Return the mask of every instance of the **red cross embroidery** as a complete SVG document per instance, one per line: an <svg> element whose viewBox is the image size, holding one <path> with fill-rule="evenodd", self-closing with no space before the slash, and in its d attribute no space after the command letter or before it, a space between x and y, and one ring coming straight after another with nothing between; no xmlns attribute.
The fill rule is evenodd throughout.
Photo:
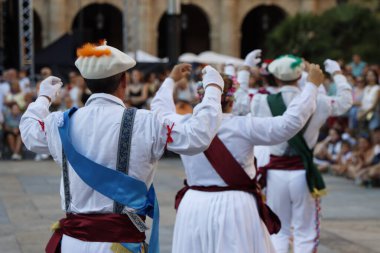
<svg viewBox="0 0 380 253"><path fill-rule="evenodd" d="M38 122L43 132L45 132L45 125L43 121L38 120Z"/></svg>
<svg viewBox="0 0 380 253"><path fill-rule="evenodd" d="M171 127L168 125L166 125L167 131L167 135L166 146L168 143L172 143L174 141L171 135L173 127L174 127L175 123L174 122L171 126Z"/></svg>

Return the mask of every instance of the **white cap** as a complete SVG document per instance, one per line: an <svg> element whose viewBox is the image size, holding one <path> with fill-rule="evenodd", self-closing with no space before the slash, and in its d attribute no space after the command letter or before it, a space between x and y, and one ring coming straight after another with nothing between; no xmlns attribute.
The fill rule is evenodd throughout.
<svg viewBox="0 0 380 253"><path fill-rule="evenodd" d="M105 40L102 45L98 46L89 43L78 49L77 52L78 59L75 61L75 65L85 79L101 79L105 78L124 72L129 69L135 66L136 64L135 60L126 54L115 48L107 45Z"/></svg>
<svg viewBox="0 0 380 253"><path fill-rule="evenodd" d="M278 58L269 64L268 68L269 72L273 74L274 76L280 80L285 81L291 81L299 79L301 77L303 68L303 63L301 58L291 55L286 55Z"/></svg>
<svg viewBox="0 0 380 253"><path fill-rule="evenodd" d="M224 74L231 76L235 76L236 75L235 71L235 67L234 67L233 63L229 62L227 62L224 67Z"/></svg>

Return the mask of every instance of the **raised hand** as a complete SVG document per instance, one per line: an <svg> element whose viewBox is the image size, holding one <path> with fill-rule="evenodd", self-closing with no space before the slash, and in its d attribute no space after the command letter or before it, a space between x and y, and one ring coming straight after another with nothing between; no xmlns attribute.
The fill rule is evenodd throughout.
<svg viewBox="0 0 380 253"><path fill-rule="evenodd" d="M186 63L183 63L175 65L171 72L169 77L173 79L176 83L177 82L183 78L188 77L186 76L190 75L191 69L191 65Z"/></svg>
<svg viewBox="0 0 380 253"><path fill-rule="evenodd" d="M341 72L341 69L338 63L338 62L335 61L330 59L326 59L328 60L325 60L324 64L325 68L325 71L329 73L331 75L333 75Z"/></svg>
<svg viewBox="0 0 380 253"><path fill-rule="evenodd" d="M211 84L218 86L223 92L224 88L224 81L222 77L219 72L212 67L210 66L205 66L202 71L203 77L203 86L205 90L208 85L213 85Z"/></svg>
<svg viewBox="0 0 380 253"><path fill-rule="evenodd" d="M41 82L39 90L39 96L43 96L49 99L50 102L53 102L56 98L59 91L63 84L60 78L53 76L49 76Z"/></svg>
<svg viewBox="0 0 380 253"><path fill-rule="evenodd" d="M261 56L262 50L260 49L255 49L247 55L244 61L244 65L251 67L256 67L261 61Z"/></svg>
<svg viewBox="0 0 380 253"><path fill-rule="evenodd" d="M309 74L307 80L312 83L316 85L318 87L323 83L324 79L324 75L318 64L310 64L309 67Z"/></svg>

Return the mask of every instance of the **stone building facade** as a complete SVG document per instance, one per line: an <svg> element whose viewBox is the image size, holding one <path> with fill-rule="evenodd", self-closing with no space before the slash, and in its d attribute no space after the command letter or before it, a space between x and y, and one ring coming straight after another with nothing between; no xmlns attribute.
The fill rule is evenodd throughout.
<svg viewBox="0 0 380 253"><path fill-rule="evenodd" d="M277 24L283 18L289 15L293 15L299 12L311 12L317 14L336 5L337 0L181 0L182 10L188 14L188 19L183 22L188 22L192 27L188 34L184 34L183 51L198 43L203 46L200 50L210 50L234 56L243 56L244 36L252 36L251 40L265 36L265 32L271 29L276 24L271 24L271 20L276 20ZM168 1L163 0L41 0L34 0L35 19L39 24L38 36L42 37L40 47L45 47L67 33L73 33L80 26L92 26L86 23L86 17L97 16L91 24L95 27L105 30L104 34L111 32L113 28L118 27L112 34L118 42L118 46L122 48L123 32L122 27L123 17L127 17L128 50L140 49L152 54L164 56L166 50L160 51L160 35L163 31L160 25L166 12ZM117 21L106 24L106 18L119 17ZM254 26L260 26L261 34L254 34ZM199 31L206 33L206 38L200 38ZM251 15L251 23L246 19ZM207 20L198 24L197 20ZM106 8L108 13L101 14ZM165 43L165 39L161 38L161 43ZM183 29L190 28L183 24ZM91 35L91 29L87 31ZM191 45L186 46L187 41ZM257 20L257 16L262 18ZM243 33L253 33L247 35ZM128 3L125 9L126 1Z"/></svg>

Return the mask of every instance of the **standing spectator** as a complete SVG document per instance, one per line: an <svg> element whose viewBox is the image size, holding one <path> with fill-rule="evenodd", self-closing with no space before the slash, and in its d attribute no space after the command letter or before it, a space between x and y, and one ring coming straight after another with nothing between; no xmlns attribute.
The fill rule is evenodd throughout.
<svg viewBox="0 0 380 253"><path fill-rule="evenodd" d="M86 83L84 79L81 75L78 75L77 80L77 87L79 88L80 92L80 102L81 106L84 106L87 101L91 95L91 91L88 88Z"/></svg>
<svg viewBox="0 0 380 253"><path fill-rule="evenodd" d="M352 70L352 74L356 77L361 76L363 73L367 65L366 62L362 61L360 55L356 54L354 54L352 58L352 62L348 65L350 66Z"/></svg>
<svg viewBox="0 0 380 253"><path fill-rule="evenodd" d="M137 70L133 70L132 73L132 81L128 86L126 92L127 101L128 101L130 105L139 109L142 109L145 105L148 98L148 86L142 83L142 76L141 72Z"/></svg>
<svg viewBox="0 0 380 253"><path fill-rule="evenodd" d="M5 70L0 81L0 102L4 101L4 97L10 92L10 81L8 77L9 77L8 72L9 74L9 70ZM2 109L2 105L3 103L0 104L0 109Z"/></svg>
<svg viewBox="0 0 380 253"><path fill-rule="evenodd" d="M40 77L41 75L40 79L42 80L52 75L52 70L48 67L43 67L40 71Z"/></svg>
<svg viewBox="0 0 380 253"><path fill-rule="evenodd" d="M20 70L18 75L20 88L21 89L23 93L29 93L33 90L31 90L31 86L30 79L28 78L27 71L25 69L21 69L23 70Z"/></svg>
<svg viewBox="0 0 380 253"><path fill-rule="evenodd" d="M2 110L0 110L0 159L2 158L3 146L3 128L4 118Z"/></svg>
<svg viewBox="0 0 380 253"><path fill-rule="evenodd" d="M358 113L358 119L363 122L368 123L369 130L372 130L379 126L380 126L380 106L379 102L380 92L380 87L377 83L378 79L378 76L376 72L372 70L369 70L366 75L366 87L364 88L362 100L360 109Z"/></svg>
<svg viewBox="0 0 380 253"><path fill-rule="evenodd" d="M363 95L365 86L365 82L363 78L363 77L360 76L356 78L356 81L352 90L353 96L353 105L349 112L349 128L352 129L356 129L359 127L358 120L358 112L361 106L361 102L363 98Z"/></svg>
<svg viewBox="0 0 380 253"><path fill-rule="evenodd" d="M184 78L177 82L177 85L174 91L174 98L176 106L176 110L178 114L184 115L185 114L192 113L193 109L192 104L195 103L197 97L196 94L196 89L195 91L187 78Z"/></svg>
<svg viewBox="0 0 380 253"><path fill-rule="evenodd" d="M10 92L6 95L5 99L5 103L9 105L10 105L16 102L20 109L20 110L24 110L26 106L25 95L22 91L19 84L18 79L11 81L11 87Z"/></svg>
<svg viewBox="0 0 380 253"><path fill-rule="evenodd" d="M11 159L14 160L22 160L21 153L22 142L20 133L19 128L20 123L22 114L20 108L17 103L13 103L12 105L11 103L10 109L7 113L5 117L5 121L4 128L6 135L7 142L13 154L12 155Z"/></svg>
<svg viewBox="0 0 380 253"><path fill-rule="evenodd" d="M160 83L158 79L156 74L154 73L150 73L149 75L148 73L146 80L146 84L148 88L148 93L147 108L150 109L150 103L151 101L154 97L159 88L159 85Z"/></svg>

